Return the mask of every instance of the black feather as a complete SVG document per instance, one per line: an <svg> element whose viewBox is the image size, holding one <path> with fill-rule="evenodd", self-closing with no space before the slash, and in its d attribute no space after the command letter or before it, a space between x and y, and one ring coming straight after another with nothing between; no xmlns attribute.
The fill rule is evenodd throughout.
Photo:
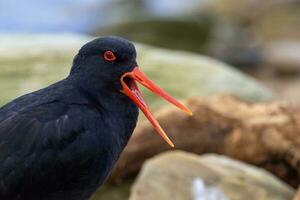
<svg viewBox="0 0 300 200"><path fill-rule="evenodd" d="M97 188L104 182L129 139L136 124L138 109L126 96L119 92L120 84L115 84L125 70L131 70L131 67L136 66L135 59L131 44L126 41L115 38L106 38L93 41L83 48L77 57L81 57L80 64L74 64L73 71L66 79L39 91L18 98L0 109L0 200L64 200L68 199L77 200L88 199ZM128 59L123 60L113 66L100 61L103 48L120 49L118 54L127 55ZM128 66L121 69L121 65Z"/></svg>

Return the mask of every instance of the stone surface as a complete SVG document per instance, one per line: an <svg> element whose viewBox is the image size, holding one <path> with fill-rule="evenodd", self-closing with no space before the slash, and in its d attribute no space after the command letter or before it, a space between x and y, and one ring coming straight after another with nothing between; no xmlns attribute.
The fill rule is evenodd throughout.
<svg viewBox="0 0 300 200"><path fill-rule="evenodd" d="M213 30L213 34L212 39L209 46L210 50L210 55L221 60L231 64L236 67L244 69L248 69L259 68L261 64L264 60L264 57L261 42L255 38L252 32L248 28L237 23L233 23L232 21L224 21L221 15L219 20L216 24Z"/></svg>
<svg viewBox="0 0 300 200"><path fill-rule="evenodd" d="M79 35L72 35L68 34L62 35L10 35L0 34L0 92L1 90L0 106L12 99L25 93L39 89L65 77L68 73L71 65L73 57L81 46L91 38Z"/></svg>
<svg viewBox="0 0 300 200"><path fill-rule="evenodd" d="M266 55L267 62L270 66L274 68L278 75L292 75L294 76L300 73L300 40L286 40L284 41L280 41L274 42L268 46L265 53Z"/></svg>
<svg viewBox="0 0 300 200"><path fill-rule="evenodd" d="M172 94L180 98L196 95L204 96L213 95L219 93L230 93L245 99L254 101L269 100L271 96L269 91L252 79L245 75L218 61L199 55L176 51L170 51L141 44L137 44L139 54L138 57L140 65L147 74L155 81ZM65 77L69 72L73 57L81 46L92 38L87 36L67 34L57 35L53 34L49 35L28 35L0 34L0 89L1 93L0 104L1 105L23 94L39 89L57 81ZM128 194L128 185L117 187L119 186L106 185L104 189L97 194L93 199L117 199ZM145 98L152 108L159 107L163 101L159 98L155 98L148 93L144 93ZM240 87L249 88L246 90L240 90Z"/></svg>
<svg viewBox="0 0 300 200"><path fill-rule="evenodd" d="M300 20L298 20L300 16L300 8L298 0L267 0L263 1L257 0L216 0L211 7L209 13L214 14L217 22L213 31L212 44L214 55L234 65L238 65L242 67L260 64L256 67L260 67L264 58L262 53L265 46L268 46L268 43L286 38L291 39L299 39L300 33Z"/></svg>
<svg viewBox="0 0 300 200"><path fill-rule="evenodd" d="M175 148L199 154L211 152L222 154L265 168L295 187L299 184L300 165L300 141L298 136L300 135L300 111L299 107L294 107L289 104L280 102L266 103L250 103L226 96L221 96L212 98L192 98L186 101L186 105L192 110L194 115L192 117L188 116L174 108L168 108L162 109L154 114L166 132L174 142ZM170 150L170 148L155 132L147 120L140 122L127 146L123 152L111 179L118 182L129 175L137 173L145 160L164 151Z"/></svg>
<svg viewBox="0 0 300 200"><path fill-rule="evenodd" d="M154 81L171 94L179 98L193 96L210 96L221 93L226 94L231 94L250 101L264 101L269 100L273 97L270 91L250 77L242 73L223 63L205 56L179 51L174 51L156 48L144 45L137 45L138 49L140 53L138 57L139 63L142 68ZM151 101L157 105L157 98L151 98ZM175 84L175 82L181 84ZM160 98L158 102L161 102Z"/></svg>
<svg viewBox="0 0 300 200"><path fill-rule="evenodd" d="M154 17L149 19L149 17L145 19L144 18L127 22L118 23L108 27L102 28L96 31L93 35L118 35L129 39L135 41L145 43L170 49L184 50L189 51L195 52L202 53L206 52L211 33L212 20L207 20L206 17L202 21L200 17L196 20L189 18L180 18L175 19Z"/></svg>
<svg viewBox="0 0 300 200"><path fill-rule="evenodd" d="M175 151L159 155L147 161L132 188L130 200L151 200L155 199L164 200L174 199L179 200L243 200L251 200L255 199L264 200L290 200L293 196L294 190L284 183L279 180L269 173L263 170L234 160L223 156L213 155L208 155L200 156L179 151Z"/></svg>
<svg viewBox="0 0 300 200"><path fill-rule="evenodd" d="M300 188L298 188L298 190L293 199L294 200L300 200Z"/></svg>
<svg viewBox="0 0 300 200"><path fill-rule="evenodd" d="M300 190L299 188L293 199L294 200L300 200Z"/></svg>
<svg viewBox="0 0 300 200"><path fill-rule="evenodd" d="M261 1L259 0L246 0L242 1L236 0L216 0L214 4L211 7L211 12L216 12L224 19L228 18L233 22L238 22L245 25L253 25L257 27L256 32L260 29L268 29L267 35L272 37L276 35L277 37L285 35L287 36L297 36L290 33L299 33L296 25L299 25L299 21L295 19L299 16L299 9L298 0L276 0L278 1L270 0ZM274 18L278 19L275 22Z"/></svg>
<svg viewBox="0 0 300 200"><path fill-rule="evenodd" d="M170 51L141 44L137 44L139 65L152 79L176 97L181 98L191 96L207 96L222 93L227 93L235 95L245 99L255 101L270 100L271 96L270 91L268 90L251 78L233 69L229 66L207 57L191 53L176 51ZM22 94L39 89L65 77L68 73L74 56L82 44L92 39L89 37L78 35L2 35L0 37L0 90L2 93L0 101L0 105ZM161 105L163 101L159 98L155 98L148 93L144 93L146 100L155 107Z"/></svg>
<svg viewBox="0 0 300 200"><path fill-rule="evenodd" d="M131 179L126 180L126 181L119 185L108 183L106 183L99 188L90 199L91 200L123 200L128 199L130 193L130 189L133 183L133 180Z"/></svg>

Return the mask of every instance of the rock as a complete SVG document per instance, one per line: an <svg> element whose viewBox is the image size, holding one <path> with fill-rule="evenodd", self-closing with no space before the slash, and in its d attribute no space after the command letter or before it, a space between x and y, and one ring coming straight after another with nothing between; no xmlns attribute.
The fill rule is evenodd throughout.
<svg viewBox="0 0 300 200"><path fill-rule="evenodd" d="M220 3L224 8L224 4L218 0L203 1L203 0L198 1L192 0L183 2L181 1L159 1L147 0L141 4L133 6L136 8L129 12L132 17L131 19L124 20L99 28L92 32L93 35L119 35L130 39L134 41L145 43L171 49L190 51L205 54L219 59L237 67L250 68L258 66L263 60L261 47L251 31L236 22L241 18L237 17L228 21L228 23L224 23L224 16L228 16L222 12L218 12ZM235 3L225 0L229 5L241 4L239 1ZM243 6L243 13L254 13L248 11L246 6Z"/></svg>
<svg viewBox="0 0 300 200"><path fill-rule="evenodd" d="M160 123L175 145L175 148L199 154L211 152L226 155L265 168L293 186L297 187L299 183L300 165L300 140L296 138L300 135L300 109L289 104L280 102L266 103L250 103L226 96L221 96L212 98L192 98L186 101L186 105L192 110L194 115L191 117L180 112L175 108L166 108L154 113ZM170 148L155 132L149 122L145 120L139 123L129 143L123 152L116 166L111 178L115 181L119 181L128 176L137 173L145 160L164 151L170 150Z"/></svg>
<svg viewBox="0 0 300 200"><path fill-rule="evenodd" d="M291 187L282 182L269 173L261 169L223 156L213 155L214 154L201 156L179 151L174 151L159 155L147 161L133 186L129 200L151 200L155 199L164 200L174 199L176 196L176 200L213 200L217 199L224 200L250 200L254 199L265 200L289 200L293 197L294 191Z"/></svg>
<svg viewBox="0 0 300 200"><path fill-rule="evenodd" d="M291 40L289 41L284 41L274 42L267 47L266 51L266 55L267 63L274 68L278 75L292 75L294 76L300 73L300 40Z"/></svg>
<svg viewBox="0 0 300 200"><path fill-rule="evenodd" d="M275 41L268 44L265 48L266 67L261 72L256 74L256 78L260 80L271 89L275 98L283 100L288 101L297 105L300 101L300 93L298 92L300 85L300 38L298 39L284 39Z"/></svg>
<svg viewBox="0 0 300 200"><path fill-rule="evenodd" d="M78 35L65 34L59 35L52 34L48 35L12 35L0 34L0 69L1 67L0 76L0 89L1 93L0 104L1 105L23 94L39 89L65 77L69 72L73 57L81 46L91 38L89 37Z"/></svg>
<svg viewBox="0 0 300 200"><path fill-rule="evenodd" d="M201 56L196 54L178 51L174 51L156 48L145 45L137 45L138 50L140 53L138 57L139 63L145 72L157 83L163 88L168 91L173 95L178 98L193 96L210 96L221 93L234 95L249 101L267 101L273 98L270 91L263 86L259 84L253 79L223 63L205 56ZM150 100L157 105L157 99L157 98ZM174 79L177 83L181 83L175 86ZM158 102L162 102L159 98Z"/></svg>
<svg viewBox="0 0 300 200"><path fill-rule="evenodd" d="M300 190L299 188L293 199L294 200L300 200Z"/></svg>
<svg viewBox="0 0 300 200"><path fill-rule="evenodd" d="M93 35L118 35L129 39L134 41L171 49L184 50L202 53L206 52L209 40L212 23L210 20L196 20L187 18L173 19L158 18L158 17L143 19L144 18L127 22L123 22L99 29L94 32Z"/></svg>
<svg viewBox="0 0 300 200"><path fill-rule="evenodd" d="M254 25L253 30L265 43L276 41L280 40L284 38L291 39L295 39L300 40L300 29L298 28L300 25L299 14L300 10L299 1L297 0L290 0L286 1L282 0L274 1L270 0L268 1L257 1L259 9L255 9L258 10L256 20L256 25ZM261 4L265 4L265 6L261 6ZM254 8L250 10L255 10Z"/></svg>
<svg viewBox="0 0 300 200"><path fill-rule="evenodd" d="M181 98L191 96L208 96L220 93L225 93L232 94L247 100L256 101L263 101L271 99L271 92L251 78L233 69L229 66L207 57L185 52L171 51L137 43L138 55L138 60L141 67L152 79L176 97ZM66 35L10 35L0 34L0 65L1 69L0 90L2 93L0 103L2 105L17 96L39 89L65 77L69 72L73 57L81 46L92 38L86 36L65 34ZM163 102L160 98L154 98L149 93L145 93L145 97L152 106L157 107Z"/></svg>
<svg viewBox="0 0 300 200"><path fill-rule="evenodd" d="M300 26L299 13L300 9L298 0L287 0L289 1L279 0L275 1L271 0L262 1L258 0L216 0L210 8L208 12L215 16L216 20L214 28L211 32L213 32L211 46L213 57L217 57L235 66L248 67L256 66L260 68L264 60L263 53L263 47L270 42L271 42L284 38L291 38L300 39L300 30L298 27Z"/></svg>
<svg viewBox="0 0 300 200"><path fill-rule="evenodd" d="M263 63L264 59L262 47L259 41L254 37L252 32L246 27L239 24L234 23L230 22L225 23L222 19L215 27L213 31L213 39L210 43L210 52L214 57L231 64L236 67L249 70L249 69L253 69L259 67Z"/></svg>
<svg viewBox="0 0 300 200"><path fill-rule="evenodd" d="M130 191L130 189L133 183L133 181L134 180L131 179L127 180L123 183L119 185L118 185L107 183L101 186L100 189L98 189L90 199L91 200L123 200L128 199Z"/></svg>

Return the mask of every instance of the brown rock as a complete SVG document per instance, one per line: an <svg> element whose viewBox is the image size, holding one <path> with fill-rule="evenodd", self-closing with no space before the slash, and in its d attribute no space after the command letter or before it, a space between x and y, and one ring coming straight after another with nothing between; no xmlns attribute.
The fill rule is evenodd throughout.
<svg viewBox="0 0 300 200"><path fill-rule="evenodd" d="M200 154L210 152L224 154L249 163L263 167L272 172L295 187L299 184L300 162L300 114L291 105L277 102L271 103L262 103L254 104L243 102L234 98L225 96L211 98L192 98L187 101L187 105L195 114L191 117L186 115L174 108L163 109L155 114L162 126L173 141L175 145L175 149L179 149ZM123 153L112 174L112 180L119 181L123 178L138 172L145 160L163 151L171 150L169 146L157 135L151 126L148 121L142 121L138 126L132 138Z"/></svg>
<svg viewBox="0 0 300 200"><path fill-rule="evenodd" d="M300 188L299 188L293 199L294 200L300 200Z"/></svg>

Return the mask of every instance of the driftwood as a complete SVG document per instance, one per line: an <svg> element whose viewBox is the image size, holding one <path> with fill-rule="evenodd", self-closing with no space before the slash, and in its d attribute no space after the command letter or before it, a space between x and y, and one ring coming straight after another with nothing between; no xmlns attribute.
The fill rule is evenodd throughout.
<svg viewBox="0 0 300 200"><path fill-rule="evenodd" d="M186 104L194 113L193 117L187 116L174 108L163 109L155 113L162 126L175 144L175 149L179 149L200 154L211 152L222 154L265 168L286 182L295 187L299 185L300 165L300 112L296 107L286 103L279 102L254 104L241 101L235 98L226 96L211 98L192 98L187 100ZM111 180L115 182L121 181L126 177L136 174L140 169L145 160L161 152L166 151L171 149L154 131L150 124L145 120L139 124L133 136L118 162L111 176Z"/></svg>

